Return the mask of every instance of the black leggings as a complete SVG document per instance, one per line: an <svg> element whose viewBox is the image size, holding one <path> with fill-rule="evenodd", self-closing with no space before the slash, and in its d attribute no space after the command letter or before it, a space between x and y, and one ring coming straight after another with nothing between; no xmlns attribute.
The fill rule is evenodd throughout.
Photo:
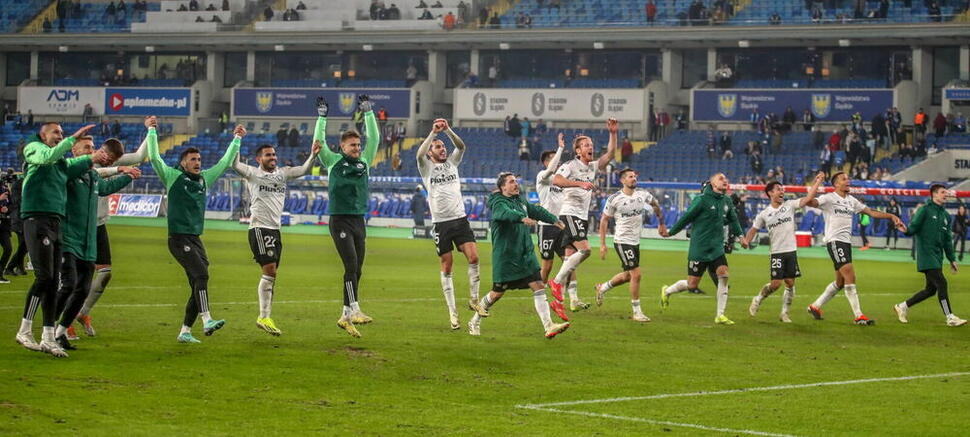
<svg viewBox="0 0 970 437"><path fill-rule="evenodd" d="M942 269L931 269L923 272L926 279L926 283L924 289L918 292L906 301L907 306L911 307L936 294L944 314L948 316L952 313L948 299L948 284L946 279L943 274Z"/></svg>
<svg viewBox="0 0 970 437"><path fill-rule="evenodd" d="M208 269L209 264L205 248L199 236L182 234L170 234L168 241L169 251L185 271L191 289L191 293L185 308L184 325L190 327L194 324L200 312L209 312L207 286L209 278Z"/></svg>
<svg viewBox="0 0 970 437"><path fill-rule="evenodd" d="M961 260L965 251L966 235L959 233L954 233L953 236L954 251L957 252L957 247L959 244L959 250L958 254Z"/></svg>
<svg viewBox="0 0 970 437"><path fill-rule="evenodd" d="M353 215L333 215L330 220L329 230L337 251L344 265L344 274L342 287L344 291L344 305L348 306L358 301L359 293L359 286L365 254L366 227L363 216Z"/></svg>
<svg viewBox="0 0 970 437"><path fill-rule="evenodd" d="M2 247L2 255L0 255L0 269L4 269L12 255L11 236L11 224L10 219L4 218L6 219L0 219L0 247ZM0 275L1 277L4 271L0 271Z"/></svg>
<svg viewBox="0 0 970 437"><path fill-rule="evenodd" d="M43 312L43 327L54 327L57 315L56 310L56 296L61 264L61 245L60 218L56 216L41 215L28 218L24 221L24 234L34 271L35 279L28 293L23 318L32 320L39 304Z"/></svg>
<svg viewBox="0 0 970 437"><path fill-rule="evenodd" d="M889 247L890 239L893 238L893 247L895 247L897 243L899 238L898 229L890 223L886 236L886 244L885 242L886 247Z"/></svg>
<svg viewBox="0 0 970 437"><path fill-rule="evenodd" d="M10 260L5 266L5 270L12 270L16 267L23 272L24 268L25 258L27 254L27 246L23 231L14 231L18 238L18 246L16 251ZM1 264L0 267L4 267Z"/></svg>
<svg viewBox="0 0 970 437"><path fill-rule="evenodd" d="M859 231L861 240L862 240L863 246L868 246L869 242L867 237L866 232L868 226L866 225L861 225L860 223L859 227Z"/></svg>
<svg viewBox="0 0 970 437"><path fill-rule="evenodd" d="M94 263L80 259L72 253L64 253L61 274L61 283L57 295L57 311L61 318L59 324L65 328L70 327L76 318L88 295L94 271Z"/></svg>

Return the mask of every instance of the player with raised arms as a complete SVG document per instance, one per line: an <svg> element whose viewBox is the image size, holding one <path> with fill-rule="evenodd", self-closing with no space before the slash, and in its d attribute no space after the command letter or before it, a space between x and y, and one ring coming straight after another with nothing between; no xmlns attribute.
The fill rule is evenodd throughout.
<svg viewBox="0 0 970 437"><path fill-rule="evenodd" d="M610 220L615 218L614 248L621 261L622 272L618 273L605 283L596 284L596 302L598 306L602 305L607 291L613 288L629 282L633 315L632 320L639 322L647 322L651 321L642 311L639 292L641 279L640 260L640 243L645 211L650 206L659 221L659 231L663 233L666 229L660 207L654 196L647 190L637 188L638 176L637 171L627 168L619 172L619 178L622 188L608 198L601 219L599 228L600 242L600 257L605 260L607 251L606 236Z"/></svg>
<svg viewBox="0 0 970 437"><path fill-rule="evenodd" d="M277 156L275 148L268 144L261 145L255 151L257 167L250 166L242 163L237 152L232 168L247 181L250 198L250 208L249 243L254 259L261 267L261 276L257 288L259 307L259 314L255 325L271 335L278 336L282 333L271 317L272 305L278 269L283 249L280 231L284 203L287 189L286 185L287 181L301 177L309 173L321 147L319 141L313 141L311 148L311 152L302 166L291 166L277 167Z"/></svg>
<svg viewBox="0 0 970 437"><path fill-rule="evenodd" d="M464 255L468 263L468 274L470 290L469 308L480 314L484 313L479 301L480 276L478 251L475 237L465 211L458 169L467 146L444 119L436 119L428 136L418 149L416 156L418 169L428 193L433 225L432 231L440 264L440 282L449 313L451 329L458 330L461 326L456 306L452 274L453 260L453 250L457 249ZM456 147L450 155L444 142L436 137L443 131Z"/></svg>
<svg viewBox="0 0 970 437"><path fill-rule="evenodd" d="M899 227L902 223L899 217L869 208L850 194L850 178L843 172L837 172L829 178L835 190L809 202L808 205L822 210L825 226L823 239L835 269L835 281L829 284L818 298L806 310L817 320L822 320L824 314L820 308L844 288L846 297L854 314L854 323L863 326L873 325L874 321L866 317L861 310L856 284L856 276L852 262L852 234L853 216L861 212L877 219L889 219L893 221L893 225Z"/></svg>
<svg viewBox="0 0 970 437"><path fill-rule="evenodd" d="M825 179L824 173L818 173L806 197L784 200L785 186L776 180L766 184L764 191L770 200L771 204L757 215L751 227L741 241L742 247L748 248L760 229L767 228L770 242L770 282L764 285L749 305L749 315L755 316L763 300L776 291L784 281L785 287L782 302L782 308L779 318L782 322L791 323L789 310L795 294L795 279L801 276L797 255L797 247L795 235L795 210L802 208L816 197L819 186Z"/></svg>
<svg viewBox="0 0 970 437"><path fill-rule="evenodd" d="M694 198L689 208L669 230L660 232L661 236L666 238L676 234L685 228L688 224L692 224L688 256L688 279L679 281L670 286L662 285L660 300L662 309L669 307L669 295L690 290L696 290L704 273L710 269L714 269L717 276L716 311L715 324L734 325L725 314L729 290L728 286L729 272L724 246L725 236L724 225L729 226L729 235L741 235L742 231L731 199L725 194L730 186L724 173L717 173L709 178L709 184L703 190L702 194Z"/></svg>

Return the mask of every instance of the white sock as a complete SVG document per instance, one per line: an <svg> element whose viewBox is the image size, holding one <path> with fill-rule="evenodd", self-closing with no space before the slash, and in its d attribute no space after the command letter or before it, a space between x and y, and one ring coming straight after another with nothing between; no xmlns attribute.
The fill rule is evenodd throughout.
<svg viewBox="0 0 970 437"><path fill-rule="evenodd" d="M904 310L908 310L908 305L906 301L904 301L897 305Z"/></svg>
<svg viewBox="0 0 970 437"><path fill-rule="evenodd" d="M479 268L479 264L469 264L468 268L468 272L470 287L470 298L474 300L479 300L480 280Z"/></svg>
<svg viewBox="0 0 970 437"><path fill-rule="evenodd" d="M491 307L493 303L491 299L489 294L487 294L482 298L480 303L483 308L487 310Z"/></svg>
<svg viewBox="0 0 970 437"><path fill-rule="evenodd" d="M765 298L769 296L775 291L770 288L770 283L766 283L759 292L759 293L756 297L756 298L759 303Z"/></svg>
<svg viewBox="0 0 970 437"><path fill-rule="evenodd" d="M352 310L350 306L344 305L343 307L343 311L342 315L345 317L350 317Z"/></svg>
<svg viewBox="0 0 970 437"><path fill-rule="evenodd" d="M32 334L32 320L28 319L24 318L26 319L22 319L20 329L17 333L28 334Z"/></svg>
<svg viewBox="0 0 970 437"><path fill-rule="evenodd" d="M191 327L190 327L186 325L182 325L180 330L180 334L191 333Z"/></svg>
<svg viewBox="0 0 970 437"><path fill-rule="evenodd" d="M600 290L598 291L605 292L613 288L613 285L610 279L604 283L600 284L599 289Z"/></svg>
<svg viewBox="0 0 970 437"><path fill-rule="evenodd" d="M482 319L480 315L476 312L475 312L471 318L469 322L473 325L480 325L481 319Z"/></svg>
<svg viewBox="0 0 970 437"><path fill-rule="evenodd" d="M203 322L203 323L207 323L212 320L210 313L211 312L206 311L204 312L200 312L200 316Z"/></svg>
<svg viewBox="0 0 970 437"><path fill-rule="evenodd" d="M555 277L555 281L560 284L562 284L566 282L571 274L583 260L584 256L581 251L577 251L567 258L563 263L559 271Z"/></svg>
<svg viewBox="0 0 970 437"><path fill-rule="evenodd" d="M51 342L55 341L55 327L51 326L43 326L42 331L42 341L47 341Z"/></svg>
<svg viewBox="0 0 970 437"><path fill-rule="evenodd" d="M533 296L535 309L544 328L549 328L552 324L549 305L546 297L545 290L541 290L537 291L534 291Z"/></svg>
<svg viewBox="0 0 970 437"><path fill-rule="evenodd" d="M455 298L452 275L440 271L440 281L445 300L448 308L449 314L453 314L457 311L456 309Z"/></svg>
<svg viewBox="0 0 970 437"><path fill-rule="evenodd" d="M107 282L111 275L111 267L96 270L90 289L89 293L78 315L88 315L92 309L101 297L106 287Z"/></svg>
<svg viewBox="0 0 970 437"><path fill-rule="evenodd" d="M786 287L783 294L782 311L783 314L787 314L793 301L795 294L795 287L793 286L791 287Z"/></svg>
<svg viewBox="0 0 970 437"><path fill-rule="evenodd" d="M820 308L837 294L839 290L835 282L831 282L826 288L820 296L814 301L812 305L816 307Z"/></svg>
<svg viewBox="0 0 970 437"><path fill-rule="evenodd" d="M351 302L350 307L353 313L354 312L361 312L359 302L354 301L356 302Z"/></svg>
<svg viewBox="0 0 970 437"><path fill-rule="evenodd" d="M59 337L62 335L66 335L67 328L63 327L62 325L58 324L55 328L55 338Z"/></svg>
<svg viewBox="0 0 970 437"><path fill-rule="evenodd" d="M639 299L635 300L631 300L631 304L632 306L633 312L635 315L642 314L642 312Z"/></svg>
<svg viewBox="0 0 970 437"><path fill-rule="evenodd" d="M275 278L267 275L262 275L258 287L258 296L260 313L259 318L267 318L271 317L272 300L275 283Z"/></svg>
<svg viewBox="0 0 970 437"><path fill-rule="evenodd" d="M717 298L717 316L722 316L724 314L728 300L728 277L718 277L718 283L716 296Z"/></svg>
<svg viewBox="0 0 970 437"><path fill-rule="evenodd" d="M579 301L578 294L578 281L570 281L567 287L567 290L571 301Z"/></svg>
<svg viewBox="0 0 970 437"><path fill-rule="evenodd" d="M855 284L845 284L845 295L856 318L857 318L863 315L858 297L856 286Z"/></svg>
<svg viewBox="0 0 970 437"><path fill-rule="evenodd" d="M666 288L665 293L668 296L672 294L687 291L689 288L687 280L679 280L679 281L670 286Z"/></svg>

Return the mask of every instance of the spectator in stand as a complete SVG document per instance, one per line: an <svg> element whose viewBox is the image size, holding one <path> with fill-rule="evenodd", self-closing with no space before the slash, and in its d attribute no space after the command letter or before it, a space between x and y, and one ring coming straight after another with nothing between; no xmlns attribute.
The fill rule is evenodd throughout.
<svg viewBox="0 0 970 437"><path fill-rule="evenodd" d="M549 3L548 7L551 9L551 8L555 8L558 10L562 9L561 8L561 4L560 6L561 0L550 0Z"/></svg>
<svg viewBox="0 0 970 437"><path fill-rule="evenodd" d="M505 119L503 124L503 128L504 132L507 136L512 137L511 124L511 116L507 115Z"/></svg>
<svg viewBox="0 0 970 437"><path fill-rule="evenodd" d="M876 113L871 120L871 135L877 145L883 145L886 140L887 140L888 134L886 127L886 121L882 113Z"/></svg>
<svg viewBox="0 0 970 437"><path fill-rule="evenodd" d="M733 86L733 72L730 67L726 64L722 64L714 73L716 86L719 88L728 88Z"/></svg>
<svg viewBox="0 0 970 437"><path fill-rule="evenodd" d="M197 16L195 20L193 21L196 23L205 23L205 21L201 16Z"/></svg>
<svg viewBox="0 0 970 437"><path fill-rule="evenodd" d="M46 17L45 17L42 25L43 33L50 33L52 30L52 24L50 20Z"/></svg>
<svg viewBox="0 0 970 437"><path fill-rule="evenodd" d="M188 9L186 5L181 3L177 9L178 12L183 12L188 11Z"/></svg>
<svg viewBox="0 0 970 437"><path fill-rule="evenodd" d="M399 122L395 130L394 135L397 141L397 148L398 154L403 147L403 143L406 138L406 131L407 133L406 127L403 122Z"/></svg>
<svg viewBox="0 0 970 437"><path fill-rule="evenodd" d="M499 68L496 61L489 66L488 71L489 87L495 87L498 79L499 72Z"/></svg>
<svg viewBox="0 0 970 437"><path fill-rule="evenodd" d="M732 149L732 138L727 131L724 131L720 137L719 141L719 145L721 150L721 154L722 160L733 159L734 155Z"/></svg>
<svg viewBox="0 0 970 437"><path fill-rule="evenodd" d="M791 106L787 106L787 107L782 117L782 123L781 132L785 134L789 133L791 131L797 120L797 117L793 110Z"/></svg>
<svg viewBox="0 0 970 437"><path fill-rule="evenodd" d="M300 133L294 123L289 131L288 138L288 147L295 149L299 147L300 143Z"/></svg>
<svg viewBox="0 0 970 437"><path fill-rule="evenodd" d="M208 7L207 6L206 11L217 11L217 9L215 5L211 3L210 3Z"/></svg>
<svg viewBox="0 0 970 437"><path fill-rule="evenodd" d="M379 3L378 5L379 0L372 0L369 9L369 16L370 20L374 21L379 19L380 14Z"/></svg>
<svg viewBox="0 0 970 437"><path fill-rule="evenodd" d="M189 5L189 10L192 11L199 11L200 7L198 1L196 0L190 0Z"/></svg>
<svg viewBox="0 0 970 437"><path fill-rule="evenodd" d="M501 21L499 16L497 12L492 15L492 16L489 20L489 28L492 29L499 29L501 25Z"/></svg>
<svg viewBox="0 0 970 437"><path fill-rule="evenodd" d="M927 11L931 21L942 22L941 8L939 6L936 2L932 2L928 8Z"/></svg>
<svg viewBox="0 0 970 437"><path fill-rule="evenodd" d="M528 140L532 127L531 123L528 118L529 117L524 117L520 124L521 128L520 137L525 140Z"/></svg>
<svg viewBox="0 0 970 437"><path fill-rule="evenodd" d="M813 24L820 24L824 19L824 13L822 9L815 9L813 5L813 9L811 13L811 19ZM819 1L818 3L814 3L817 4L821 4Z"/></svg>
<svg viewBox="0 0 970 437"><path fill-rule="evenodd" d="M217 15L213 15L210 21L210 22L217 23L222 23L222 22L221 18ZM295 17L292 21L296 21Z"/></svg>
<svg viewBox="0 0 970 437"><path fill-rule="evenodd" d="M463 25L467 22L468 18L469 6L462 0L457 6L457 25Z"/></svg>
<svg viewBox="0 0 970 437"><path fill-rule="evenodd" d="M953 118L950 128L951 132L960 133L965 133L967 130L967 120L963 113L958 113L956 117Z"/></svg>
<svg viewBox="0 0 970 437"><path fill-rule="evenodd" d="M422 20L432 20L435 18L434 17L428 9L424 9L422 15L417 19ZM394 7L392 4L392 8Z"/></svg>
<svg viewBox="0 0 970 437"><path fill-rule="evenodd" d="M916 140L920 139L924 137L927 129L928 120L928 116L921 107L914 117L914 127Z"/></svg>
<svg viewBox="0 0 970 437"><path fill-rule="evenodd" d="M105 10L104 15L106 17L113 22L116 18L116 7L113 1L108 4L108 5Z"/></svg>
<svg viewBox="0 0 970 437"><path fill-rule="evenodd" d="M93 111L93 108L90 103L86 103L83 110L82 119L82 123L87 123L91 118L92 120L94 115Z"/></svg>
<svg viewBox="0 0 970 437"><path fill-rule="evenodd" d="M515 24L517 29L518 28L525 28L525 17L524 13L520 12L519 13L516 17Z"/></svg>
<svg viewBox="0 0 970 437"><path fill-rule="evenodd" d="M770 16L769 20L769 24L774 25L780 25L781 23L781 16L776 12Z"/></svg>
<svg viewBox="0 0 970 437"><path fill-rule="evenodd" d="M407 86L410 87L416 83L417 79L418 70L413 62L410 62L405 72Z"/></svg>
<svg viewBox="0 0 970 437"><path fill-rule="evenodd" d="M807 131L812 131L816 121L815 115L809 110L805 109L803 113L801 121L804 131L809 132Z"/></svg>
<svg viewBox="0 0 970 437"><path fill-rule="evenodd" d="M488 22L490 15L490 10L486 7L480 8L478 19L480 29L481 28L485 28Z"/></svg>
<svg viewBox="0 0 970 437"><path fill-rule="evenodd" d="M653 0L648 0L645 6L645 10L646 18L648 23L653 23L657 14L657 7Z"/></svg>
<svg viewBox="0 0 970 437"><path fill-rule="evenodd" d="M443 5L440 0L436 1L431 7L432 8L443 8Z"/></svg>
<svg viewBox="0 0 970 437"><path fill-rule="evenodd" d="M277 140L277 147L282 148L286 147L287 143L288 134L285 126L281 126L277 132L276 136Z"/></svg>
<svg viewBox="0 0 970 437"><path fill-rule="evenodd" d="M631 163L633 160L633 147L632 143L628 137L624 137L621 147L621 161L624 163Z"/></svg>
<svg viewBox="0 0 970 437"><path fill-rule="evenodd" d="M763 168L763 163L762 158L760 152L756 151L750 155L749 160L750 165L752 172L756 175L761 175Z"/></svg>
<svg viewBox="0 0 970 437"><path fill-rule="evenodd" d="M112 125L111 129L111 133L112 137L116 138L120 138L122 129L120 123L118 119L115 119Z"/></svg>
<svg viewBox="0 0 970 437"><path fill-rule="evenodd" d="M418 9L424 9L428 8L428 7L427 3L423 0L419 0L419 2L416 6L415 8Z"/></svg>
<svg viewBox="0 0 970 437"><path fill-rule="evenodd" d="M103 138L109 138L111 135L111 129L109 124L107 120L102 120L102 121L99 127L99 135Z"/></svg>
<svg viewBox="0 0 970 437"><path fill-rule="evenodd" d="M456 17L450 10L443 18L443 23L442 25L445 30L454 30L456 23Z"/></svg>
<svg viewBox="0 0 970 437"><path fill-rule="evenodd" d="M271 21L274 16L274 13L271 7L267 7L263 12L264 21Z"/></svg>
<svg viewBox="0 0 970 437"><path fill-rule="evenodd" d="M527 139L523 138L519 141L519 146L518 151L520 160L529 161L531 157L529 145Z"/></svg>
<svg viewBox="0 0 970 437"><path fill-rule="evenodd" d="M548 132L548 128L546 124L543 119L539 119L537 123L535 129L537 137L538 136L543 136Z"/></svg>
<svg viewBox="0 0 970 437"><path fill-rule="evenodd" d="M683 109L680 109L675 117L676 129L682 131L687 129L689 122L686 114Z"/></svg>
<svg viewBox="0 0 970 437"><path fill-rule="evenodd" d="M525 14L524 21L525 27L528 28L532 28L532 24L533 20L530 14Z"/></svg>
<svg viewBox="0 0 970 437"><path fill-rule="evenodd" d="M954 252L957 252L957 245L959 245L958 260L963 261L967 236L968 225L970 225L970 221L968 221L968 214L966 205L960 202L953 220L952 230L953 234Z"/></svg>
<svg viewBox="0 0 970 437"><path fill-rule="evenodd" d="M937 138L943 137L946 133L948 123L946 118L941 111L939 112L934 120L933 125L934 131Z"/></svg>
<svg viewBox="0 0 970 437"><path fill-rule="evenodd" d="M657 114L658 140L666 136L666 127L670 124L671 120L670 115L666 111L662 110Z"/></svg>
<svg viewBox="0 0 970 437"><path fill-rule="evenodd" d="M890 130L890 135L892 138L893 144L898 144L902 143L903 137L900 131L902 128L902 118L901 114L895 106L891 110L890 116L888 117Z"/></svg>
<svg viewBox="0 0 970 437"><path fill-rule="evenodd" d="M714 127L712 126L708 132L706 141L708 158L711 159L717 159L717 139L715 135Z"/></svg>
<svg viewBox="0 0 970 437"><path fill-rule="evenodd" d="M761 115L757 107L752 109L752 110L749 116L749 121L752 125L752 129L757 130L759 129L760 119L761 121Z"/></svg>
<svg viewBox="0 0 970 437"><path fill-rule="evenodd" d="M221 9L223 11L230 11L230 5L228 0L222 0ZM297 9L306 9L306 7L301 1L298 6Z"/></svg>
<svg viewBox="0 0 970 437"><path fill-rule="evenodd" d="M879 7L877 15L877 18L882 19L886 19L888 16L890 5L889 0L879 0Z"/></svg>
<svg viewBox="0 0 970 437"><path fill-rule="evenodd" d="M518 145L521 137L522 139L522 126L519 119L517 114L514 114L509 123L509 129L510 135L513 140L513 145Z"/></svg>

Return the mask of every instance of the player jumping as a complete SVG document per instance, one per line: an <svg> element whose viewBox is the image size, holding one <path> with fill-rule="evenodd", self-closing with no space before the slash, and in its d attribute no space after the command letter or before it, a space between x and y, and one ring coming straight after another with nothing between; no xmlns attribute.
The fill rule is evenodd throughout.
<svg viewBox="0 0 970 437"><path fill-rule="evenodd" d="M605 283L596 284L596 304L602 306L606 291L623 284L630 282L631 303L633 312L632 319L638 322L649 322L650 320L642 311L639 298L639 291L641 275L640 266L640 237L646 207L651 207L659 222L659 232L664 233L666 229L659 204L650 192L637 188L637 173L629 168L621 171L618 177L623 188L608 198L602 215L599 229L600 239L600 257L605 260L607 251L606 236L610 220L615 218L616 224L613 241L615 250L620 258L622 271Z"/></svg>
<svg viewBox="0 0 970 437"><path fill-rule="evenodd" d="M571 275L582 262L590 256L591 252L588 240L588 221L596 172L603 171L613 158L617 144L618 121L611 117L607 122L609 137L607 149L599 158L594 161L594 145L592 139L586 136L580 136L574 139L573 145L576 158L561 166L554 177L553 184L563 189L563 199L559 219L566 224L561 239L566 257L558 273L549 283L554 298L561 302L563 285L567 280L570 299L570 309L576 312L590 307L579 299L577 281Z"/></svg>
<svg viewBox="0 0 970 437"><path fill-rule="evenodd" d="M452 274L453 258L453 249L458 249L465 257L468 262L468 274L470 286L469 308L480 314L484 313L479 302L479 290L480 282L478 253L474 235L466 215L457 168L463 157L466 146L459 136L455 133L444 119L436 119L431 131L418 150L416 155L418 170L429 193L430 208L433 224L432 230L438 256L440 260L440 281L449 312L451 329L456 330L461 327L456 306ZM449 156L447 146L436 136L444 131L455 146L455 151Z"/></svg>
<svg viewBox="0 0 970 437"><path fill-rule="evenodd" d="M669 287L665 285L661 287L661 308L669 307L669 295L690 290L696 290L704 272L714 268L717 276L717 307L715 324L733 325L735 323L724 315L728 299L728 288L729 270L724 248L725 235L724 226L729 226L730 235L739 235L743 232L740 227L734 206L730 198L725 194L729 186L726 176L722 173L717 173L711 177L702 194L694 198L689 208L669 231L660 231L661 236L666 238L676 234L685 228L688 224L692 224L688 258L688 279L679 281Z"/></svg>
<svg viewBox="0 0 970 437"><path fill-rule="evenodd" d="M785 188L780 182L774 181L767 184L764 189L771 202L770 206L759 213L741 243L742 247L748 248L752 240L761 228L767 228L770 241L770 263L771 281L763 286L760 291L753 299L749 307L750 316L755 316L763 300L776 291L784 281L785 287L779 319L786 323L791 323L789 310L795 294L795 279L801 276L797 258L797 246L795 236L795 210L802 208L816 197L818 188L825 178L824 173L819 173L810 188L807 196L799 199L784 200Z"/></svg>
<svg viewBox="0 0 970 437"><path fill-rule="evenodd" d="M850 178L843 172L837 172L830 179L836 191L820 196L807 204L822 210L825 226L823 241L826 245L835 270L835 281L829 284L822 293L806 310L817 320L822 320L822 306L834 297L844 287L846 297L854 314L856 325L873 325L874 321L866 317L861 310L856 285L856 277L852 261L852 250L851 237L853 216L861 212L877 219L891 219L895 227L903 224L897 216L871 209L849 194Z"/></svg>
<svg viewBox="0 0 970 437"><path fill-rule="evenodd" d="M247 181L250 196L251 214L249 230L249 243L255 260L261 267L262 274L257 287L259 311L255 326L276 337L282 334L271 317L272 303L277 273L283 248L280 231L284 202L286 197L287 181L304 176L310 172L314 161L321 149L320 142L314 141L311 147L311 153L303 165L296 167L277 167L277 155L274 147L266 143L256 148L255 159L259 166L254 167L243 164L237 152L232 168Z"/></svg>

